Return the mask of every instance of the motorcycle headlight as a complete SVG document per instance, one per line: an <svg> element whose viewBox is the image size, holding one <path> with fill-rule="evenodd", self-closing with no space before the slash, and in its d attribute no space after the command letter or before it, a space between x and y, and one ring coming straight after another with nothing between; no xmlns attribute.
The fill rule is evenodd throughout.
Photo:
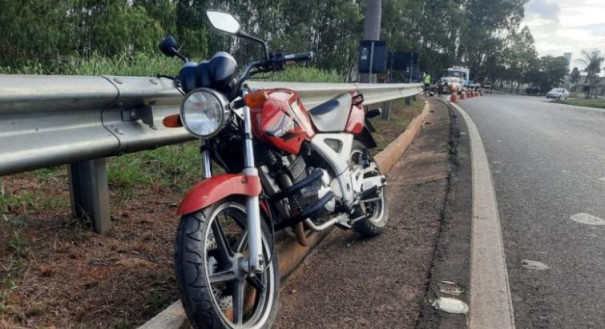
<svg viewBox="0 0 605 329"><path fill-rule="evenodd" d="M210 138L219 132L226 124L230 118L230 112L228 108L229 103L226 97L214 90L206 88L199 88L191 91L185 98L181 106L181 120L188 131L201 138Z"/></svg>

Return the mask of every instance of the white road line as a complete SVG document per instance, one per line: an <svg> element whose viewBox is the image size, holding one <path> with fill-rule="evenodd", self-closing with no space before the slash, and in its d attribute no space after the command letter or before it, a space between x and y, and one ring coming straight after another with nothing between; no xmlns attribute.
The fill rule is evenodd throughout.
<svg viewBox="0 0 605 329"><path fill-rule="evenodd" d="M604 183L605 181L605 177L600 177L599 180L603 181Z"/></svg>
<svg viewBox="0 0 605 329"><path fill-rule="evenodd" d="M586 213L579 213L571 216L570 215L570 219L574 221L582 224L591 225L605 225L605 220L602 219L596 216Z"/></svg>
<svg viewBox="0 0 605 329"><path fill-rule="evenodd" d="M515 328L514 315L505 258L501 229L494 188L488 161L483 143L477 128L471 118L462 108L452 103L465 120L468 130L471 144L473 213L471 246L471 275L469 329L475 329L496 328L501 329Z"/></svg>

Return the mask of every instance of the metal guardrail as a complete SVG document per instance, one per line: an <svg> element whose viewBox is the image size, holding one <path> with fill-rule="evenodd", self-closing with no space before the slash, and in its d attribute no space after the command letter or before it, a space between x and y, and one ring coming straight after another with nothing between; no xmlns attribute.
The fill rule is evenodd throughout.
<svg viewBox="0 0 605 329"><path fill-rule="evenodd" d="M376 84L354 83L295 83L273 82L262 82L255 81L247 83L250 88L271 88L284 87L296 90L302 99L305 106L309 109L335 96L354 90L361 92L364 96L364 105L372 105L382 103L387 101L414 96L422 91L422 84L418 83L414 84Z"/></svg>
<svg viewBox="0 0 605 329"><path fill-rule="evenodd" d="M185 129L165 128L161 122L165 116L178 113L182 96L170 80L143 77L93 76L56 76L0 75L0 176L61 164L70 164L70 177L72 189L72 205L76 214L87 215L96 222L99 217L110 217L102 211L106 202L97 195L106 193L107 187L104 158L117 155L183 142L195 139ZM252 88L286 87L298 91L305 105L310 108L341 93L357 90L364 94L365 104L370 105L415 95L421 91L421 84L301 83L267 82L249 81L248 86ZM108 228L108 224L94 227L99 232L105 232Z"/></svg>

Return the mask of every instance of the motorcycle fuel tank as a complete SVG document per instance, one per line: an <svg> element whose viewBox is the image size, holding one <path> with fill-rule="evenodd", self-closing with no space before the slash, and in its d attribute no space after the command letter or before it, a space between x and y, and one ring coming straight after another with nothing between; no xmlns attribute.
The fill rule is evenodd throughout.
<svg viewBox="0 0 605 329"><path fill-rule="evenodd" d="M308 113L295 91L288 89L267 89L268 99L259 107L251 109L253 135L260 140L269 142L276 147L287 152L294 154L299 154L302 143L306 140L309 140L316 134Z"/></svg>

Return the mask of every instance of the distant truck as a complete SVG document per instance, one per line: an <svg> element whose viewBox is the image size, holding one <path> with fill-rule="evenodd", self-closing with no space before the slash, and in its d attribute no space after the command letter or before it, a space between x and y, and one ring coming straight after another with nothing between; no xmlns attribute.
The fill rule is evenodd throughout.
<svg viewBox="0 0 605 329"><path fill-rule="evenodd" d="M447 69L446 72L445 76L448 77L456 77L460 79L461 86L468 87L471 85L470 77L470 73L469 69L461 66L454 66L452 67Z"/></svg>
<svg viewBox="0 0 605 329"><path fill-rule="evenodd" d="M461 79L457 77L442 77L436 84L435 88L436 87L438 94L449 94L452 87L455 87L458 92L462 91L461 90Z"/></svg>

